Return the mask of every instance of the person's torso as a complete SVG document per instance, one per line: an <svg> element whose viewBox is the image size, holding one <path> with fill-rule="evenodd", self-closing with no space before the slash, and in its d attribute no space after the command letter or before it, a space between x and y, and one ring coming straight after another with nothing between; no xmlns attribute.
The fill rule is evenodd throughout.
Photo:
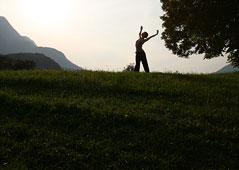
<svg viewBox="0 0 239 170"><path fill-rule="evenodd" d="M139 38L136 42L136 52L144 52L143 47L142 49L144 42L145 44L145 40L140 38L140 40Z"/></svg>

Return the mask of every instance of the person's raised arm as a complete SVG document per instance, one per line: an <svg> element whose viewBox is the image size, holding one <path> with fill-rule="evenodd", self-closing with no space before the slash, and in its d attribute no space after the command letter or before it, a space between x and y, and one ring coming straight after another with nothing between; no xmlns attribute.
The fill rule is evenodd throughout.
<svg viewBox="0 0 239 170"><path fill-rule="evenodd" d="M151 36L144 40L147 41L156 36L159 34L159 30L157 30L156 34L155 34Z"/></svg>
<svg viewBox="0 0 239 170"><path fill-rule="evenodd" d="M139 38L143 38L142 37L143 26L140 27Z"/></svg>

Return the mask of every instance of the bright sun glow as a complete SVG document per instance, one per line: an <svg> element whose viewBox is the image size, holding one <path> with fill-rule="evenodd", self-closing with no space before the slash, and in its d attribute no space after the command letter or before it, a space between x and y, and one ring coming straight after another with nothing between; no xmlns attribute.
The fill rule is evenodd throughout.
<svg viewBox="0 0 239 170"><path fill-rule="evenodd" d="M32 20L39 22L37 23L46 24L56 24L66 17L66 16L68 12L68 0L22 0L21 2L22 8L21 8L24 13Z"/></svg>

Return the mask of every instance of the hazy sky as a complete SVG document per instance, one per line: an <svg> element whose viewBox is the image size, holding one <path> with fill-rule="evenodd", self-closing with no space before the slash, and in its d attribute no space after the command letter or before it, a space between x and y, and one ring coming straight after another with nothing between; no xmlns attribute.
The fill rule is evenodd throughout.
<svg viewBox="0 0 239 170"><path fill-rule="evenodd" d="M71 61L80 66L87 69L113 71L121 71L127 64L135 62L135 42L137 39L140 26L143 25L145 29L150 34L154 34L158 28L162 34L162 22L159 17L163 14L161 6L160 0L0 0L0 16L4 16L21 35L27 36L33 40L39 46L50 47L55 48L63 52ZM200 56L194 56L189 59L182 59L174 55L165 47L160 35L144 45L151 71L158 71L162 72L169 71L175 71L195 73L208 73L216 71L226 65L226 58L220 58L209 60L205 60Z"/></svg>

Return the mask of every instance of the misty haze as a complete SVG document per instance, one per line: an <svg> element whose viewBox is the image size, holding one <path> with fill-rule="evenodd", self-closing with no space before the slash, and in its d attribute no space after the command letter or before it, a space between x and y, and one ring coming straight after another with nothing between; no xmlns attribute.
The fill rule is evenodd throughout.
<svg viewBox="0 0 239 170"><path fill-rule="evenodd" d="M239 43L239 1L203 0L192 1L174 0L113 0L0 0L0 169L27 169L106 170L110 169L121 170L161 169L166 170L204 170L219 169L234 170L239 169L239 122Z"/></svg>

